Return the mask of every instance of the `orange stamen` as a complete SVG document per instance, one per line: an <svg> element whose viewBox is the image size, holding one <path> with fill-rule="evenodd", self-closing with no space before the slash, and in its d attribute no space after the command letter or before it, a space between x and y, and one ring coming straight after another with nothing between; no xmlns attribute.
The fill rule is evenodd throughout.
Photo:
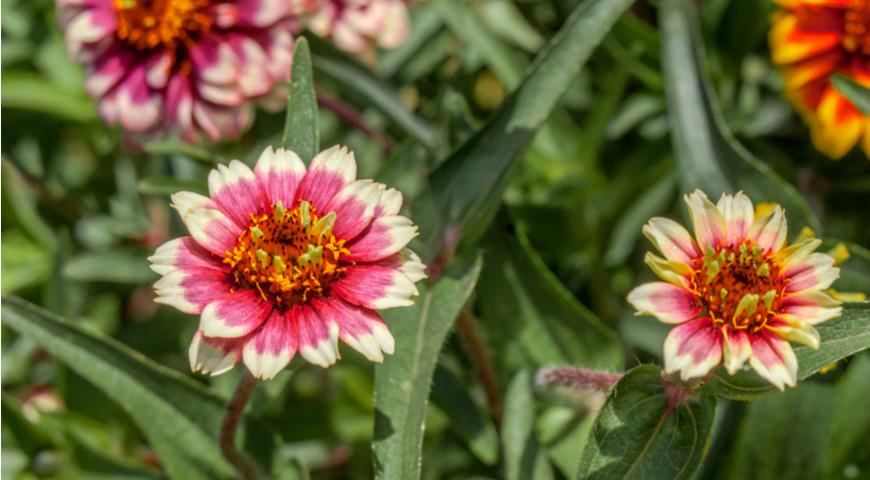
<svg viewBox="0 0 870 480"><path fill-rule="evenodd" d="M210 30L212 20L206 9L210 0L113 0L117 19L117 36L139 50L146 50L161 46L173 50L182 43L188 42L198 33Z"/></svg>
<svg viewBox="0 0 870 480"><path fill-rule="evenodd" d="M853 0L851 4L845 12L844 22L844 34L842 42L843 48L851 52L857 53L870 56L870 0Z"/></svg>
<svg viewBox="0 0 870 480"><path fill-rule="evenodd" d="M337 240L331 231L335 218L334 214L318 217L313 207L303 201L291 209L285 209L279 201L268 212L260 214L250 214L250 227L241 233L234 248L227 252L223 262L231 267L236 285L240 288L255 289L264 300L271 301L284 308L324 294L329 285L340 277L346 269L345 264L339 262L341 256L351 254L344 246L345 240Z"/></svg>

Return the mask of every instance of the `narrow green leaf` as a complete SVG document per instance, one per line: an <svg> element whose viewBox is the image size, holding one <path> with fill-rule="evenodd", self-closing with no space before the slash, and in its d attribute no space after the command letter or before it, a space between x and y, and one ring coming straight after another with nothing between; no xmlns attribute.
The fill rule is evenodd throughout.
<svg viewBox="0 0 870 480"><path fill-rule="evenodd" d="M184 375L156 364L113 339L101 337L83 330L40 308L16 297L2 297L2 321L8 327L32 338L56 359L87 380L124 408L149 441L171 478L200 479L231 478L234 474L232 467L225 461L215 440L224 412L224 400L210 393L201 386ZM256 433L260 441L272 441L267 434Z"/></svg>
<svg viewBox="0 0 870 480"><path fill-rule="evenodd" d="M3 75L0 102L4 109L8 108L19 109L49 114L63 119L81 122L97 119L97 112L93 101L81 92L70 92L62 89L40 76L28 73L14 72Z"/></svg>
<svg viewBox="0 0 870 480"><path fill-rule="evenodd" d="M440 277L431 288L420 286L421 294L414 306L396 310L388 310L383 314L395 339L395 353L375 368L374 404L375 408L375 428L373 446L374 477L381 479L399 479L412 480L421 477L421 453L426 405L439 352L456 318L472 292L480 271L481 262L479 257L472 261L458 261Z"/></svg>
<svg viewBox="0 0 870 480"><path fill-rule="evenodd" d="M836 388L836 405L832 408L833 413L830 423L831 441L826 444L819 454L823 457L825 477L832 478L846 473L846 466L870 459L870 444L867 440L870 436L870 415L859 413L866 411L867 394L870 390L870 354L857 355L849 364L846 372L838 381Z"/></svg>
<svg viewBox="0 0 870 480"><path fill-rule="evenodd" d="M451 419L450 427L464 440L473 454L485 464L494 465L498 459L498 436L492 421L488 413L479 408L472 397L470 389L464 386L459 379L449 370L439 365L436 368L433 379L432 402Z"/></svg>
<svg viewBox="0 0 870 480"><path fill-rule="evenodd" d="M2 182L2 196L7 209L23 232L33 241L51 254L57 250L58 242L53 230L40 216L36 208L34 199L28 194L24 179L16 167L4 157L2 163L2 174L0 178Z"/></svg>
<svg viewBox="0 0 870 480"><path fill-rule="evenodd" d="M439 151L438 134L422 119L406 107L394 89L383 80L375 76L367 69L326 43L315 38L310 41L314 50L313 61L314 69L318 74L331 79L340 85L343 91L354 95L368 102L420 143L432 151Z"/></svg>
<svg viewBox="0 0 870 480"><path fill-rule="evenodd" d="M519 88L480 131L453 153L430 177L434 206L445 216L440 225L433 225L428 234L428 242L440 243L446 231L455 227L468 240L483 234L495 213L512 168L537 131L546 120L590 55L622 13L631 5L632 0L589 0L582 3L569 17L562 28L539 54Z"/></svg>
<svg viewBox="0 0 870 480"><path fill-rule="evenodd" d="M282 141L284 147L298 154L307 165L319 151L319 136L317 100L314 85L310 51L307 40L303 37L296 39L292 68L291 82Z"/></svg>
<svg viewBox="0 0 870 480"><path fill-rule="evenodd" d="M802 345L793 345L799 364L798 379L803 380L811 376L826 366L844 359L858 352L870 348L870 302L862 303L845 303L841 317L827 321L816 326L822 339L818 351ZM719 369L708 386L711 392L720 396L736 399L749 399L777 391L751 371L744 370L733 376L728 375Z"/></svg>
<svg viewBox="0 0 870 480"><path fill-rule="evenodd" d="M63 276L69 280L87 282L107 282L138 285L151 282L157 279L157 275L149 269L147 259L148 254L140 250L132 249L118 249L106 252L88 252L69 259L63 267Z"/></svg>
<svg viewBox="0 0 870 480"><path fill-rule="evenodd" d="M498 372L509 375L521 368L535 368L551 364L576 364L594 368L621 368L623 362L621 349L616 333L577 300L551 272L531 246L523 232L510 225L506 215L501 215L484 240L485 262L478 289L479 303L487 335L498 354L494 360L499 364Z"/></svg>
<svg viewBox="0 0 870 480"><path fill-rule="evenodd" d="M865 114L870 115L870 88L860 84L854 80L842 74L837 73L832 76L832 84L838 91L844 95L860 110Z"/></svg>
<svg viewBox="0 0 870 480"><path fill-rule="evenodd" d="M714 418L715 398L701 394L684 404L671 406L665 392L660 371L656 366L643 365L630 370L612 390L597 418L590 437L582 454L578 479L640 479L657 478L678 480L690 478L701 465Z"/></svg>
<svg viewBox="0 0 870 480"><path fill-rule="evenodd" d="M789 224L799 228L806 225L818 230L820 225L805 200L796 189L743 147L727 129L708 78L702 69L704 54L695 6L688 0L663 0L660 4L660 23L662 38L662 60L665 76L671 137L682 178L682 188L687 192L699 187L715 200L721 193L742 190L756 202L773 201L781 204L789 213Z"/></svg>
<svg viewBox="0 0 870 480"><path fill-rule="evenodd" d="M531 378L528 371L524 370L517 373L506 390L504 406L504 416L502 426L502 433L505 479L510 480L521 480L530 479L543 480L555 478L545 451L541 446L535 431L535 407L532 392Z"/></svg>

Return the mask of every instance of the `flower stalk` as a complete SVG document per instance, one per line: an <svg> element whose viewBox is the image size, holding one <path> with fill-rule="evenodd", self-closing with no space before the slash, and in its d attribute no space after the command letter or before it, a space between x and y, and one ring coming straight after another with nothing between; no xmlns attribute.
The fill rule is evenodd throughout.
<svg viewBox="0 0 870 480"><path fill-rule="evenodd" d="M221 450L225 458L234 466L242 480L253 480L258 478L257 470L253 463L241 452L235 447L235 437L239 422L256 386L258 381L248 370L244 370L239 382L227 407L225 416L221 426L219 441Z"/></svg>

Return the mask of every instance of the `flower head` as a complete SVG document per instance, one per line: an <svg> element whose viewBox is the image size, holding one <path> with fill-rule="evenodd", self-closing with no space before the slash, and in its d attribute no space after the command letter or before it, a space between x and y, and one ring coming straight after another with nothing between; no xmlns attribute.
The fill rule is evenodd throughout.
<svg viewBox="0 0 870 480"><path fill-rule="evenodd" d="M293 35L302 28L295 15L304 3L295 0L56 0L70 53L86 65L86 90L98 100L100 114L107 123L120 125L136 138L155 136L167 130L176 132L182 140L192 142L205 136L215 141L238 136L252 120L254 102L272 103L289 77L293 50Z"/></svg>
<svg viewBox="0 0 870 480"><path fill-rule="evenodd" d="M372 59L374 47L391 48L397 47L405 40L409 29L408 0L319 0L307 25L310 30L319 36L329 37L340 49Z"/></svg>
<svg viewBox="0 0 870 480"><path fill-rule="evenodd" d="M809 125L815 146L829 157L838 158L849 152L859 142L866 154L870 157L870 119L832 86L830 79L832 74L841 73L866 86L870 86L870 0L775 0L782 8L776 15L769 37L773 61L782 66L787 95Z"/></svg>
<svg viewBox="0 0 870 480"><path fill-rule="evenodd" d="M821 340L814 325L838 316L841 310L840 304L823 291L839 276L839 269L833 266L834 259L826 254L813 252L822 242L810 237L790 246L786 245L787 226L784 211L778 205L758 218L751 202L743 193L722 196L715 206L702 191L697 191L685 197L694 229L694 237L678 223L665 218L654 217L642 230L665 258L648 252L645 261L662 281L640 285L628 294L628 300L639 314L651 315L665 323L677 325L670 331L664 345L665 372L672 373L679 371L683 380L705 377L716 366L723 364L730 374L736 373L747 360L757 373L780 389L795 385L797 378L797 359L788 341L801 343L817 349Z"/></svg>
<svg viewBox="0 0 870 480"><path fill-rule="evenodd" d="M261 155L253 171L238 160L212 170L208 178L210 197L188 192L174 194L171 201L191 234L162 245L150 259L152 269L163 276L156 284L157 301L200 316L200 324L189 351L192 370L215 374L223 373L242 360L255 377L271 378L284 368L298 351L307 361L326 367L338 360L338 338L373 361L383 361L383 353L393 353L393 338L376 310L409 305L418 293L414 283L425 277L423 263L406 246L418 231L408 218L398 214L403 200L399 192L369 180L356 180L356 164L353 154L336 146L315 156L308 170L294 152L268 147Z"/></svg>

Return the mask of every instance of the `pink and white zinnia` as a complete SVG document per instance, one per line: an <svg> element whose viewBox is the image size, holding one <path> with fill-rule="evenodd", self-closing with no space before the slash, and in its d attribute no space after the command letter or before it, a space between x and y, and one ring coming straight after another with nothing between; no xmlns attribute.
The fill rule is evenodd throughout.
<svg viewBox="0 0 870 480"><path fill-rule="evenodd" d="M356 180L356 159L346 148L336 146L316 155L308 170L294 152L269 147L263 152L253 170L236 160L209 173L209 197L183 191L172 196L172 204L191 234L163 244L150 259L152 269L163 276L155 285L158 302L201 317L189 351L192 370L215 374L224 373L241 360L256 378L270 379L282 370L297 353L310 362L327 368L339 358L338 339L377 363L394 350L394 340L377 310L411 305L418 292L414 284L425 276L423 263L406 246L418 231L409 219L400 215L402 194L370 180Z"/></svg>
<svg viewBox="0 0 870 480"><path fill-rule="evenodd" d="M704 377L721 363L732 376L747 362L762 377L780 389L796 385L798 364L789 340L817 349L821 339L814 325L839 316L841 309L840 304L824 292L840 274L831 255L813 252L822 242L810 237L792 245L787 245L787 224L783 209L779 206L757 219L752 202L741 191L735 195L723 195L715 206L700 190L685 197L693 225L694 235L672 220L656 217L643 227L643 232L665 258L648 252L645 261L662 281L640 285L628 294L628 300L640 315L652 315L662 322L675 325L667 337L663 351L666 374L679 372L683 381Z"/></svg>
<svg viewBox="0 0 870 480"><path fill-rule="evenodd" d="M121 126L135 143L171 131L187 142L194 142L206 137L213 141L238 137L252 121L255 104L283 105L282 91L289 79L294 44L293 36L302 29L298 16L314 0L56 0L60 20L71 55L86 65L86 90L97 100L100 114L107 123Z"/></svg>
<svg viewBox="0 0 870 480"><path fill-rule="evenodd" d="M309 19L307 25L310 30L319 36L328 37L341 49L373 61L373 51L375 46L383 48L396 48L406 39L409 29L408 0L318 0L314 12Z"/></svg>

